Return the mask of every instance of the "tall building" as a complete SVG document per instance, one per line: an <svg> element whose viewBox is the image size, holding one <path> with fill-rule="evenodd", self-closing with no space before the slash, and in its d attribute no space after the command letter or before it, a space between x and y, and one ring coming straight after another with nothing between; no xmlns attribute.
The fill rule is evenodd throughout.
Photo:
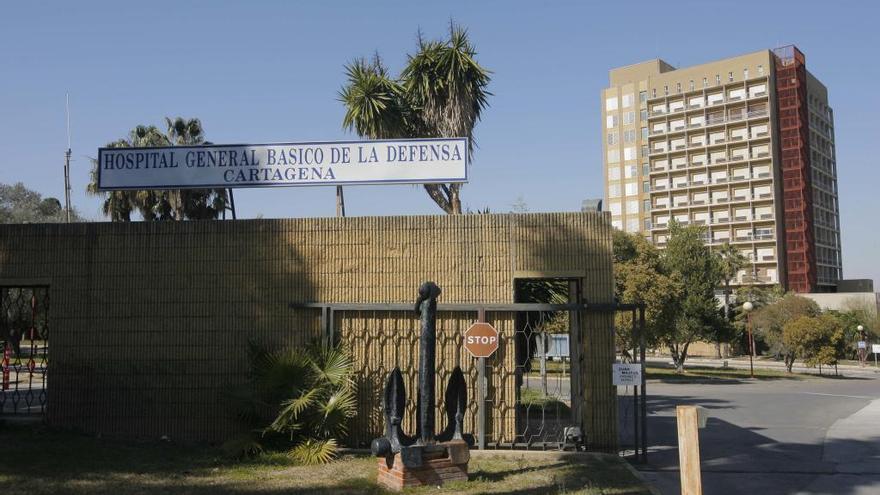
<svg viewBox="0 0 880 495"><path fill-rule="evenodd" d="M798 292L834 292L841 275L841 252L833 119L825 86L806 69L804 55L793 45L684 68L677 68L659 59L610 70L610 86L602 92L602 121L606 211L610 211L614 227L630 232L641 232L661 248L666 244L669 223L706 225L706 242L716 248L728 242L750 259L750 266L737 275L737 284L779 284Z"/></svg>

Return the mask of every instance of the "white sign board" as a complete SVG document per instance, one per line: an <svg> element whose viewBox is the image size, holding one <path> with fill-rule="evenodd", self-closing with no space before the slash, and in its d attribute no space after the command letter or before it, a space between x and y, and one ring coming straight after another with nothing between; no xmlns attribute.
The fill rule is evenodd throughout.
<svg viewBox="0 0 880 495"><path fill-rule="evenodd" d="M880 354L880 344L872 344L872 353Z"/></svg>
<svg viewBox="0 0 880 495"><path fill-rule="evenodd" d="M867 347L867 343L864 341L858 341L857 344L858 349L866 349Z"/></svg>
<svg viewBox="0 0 880 495"><path fill-rule="evenodd" d="M640 386L642 382L642 364L626 363L615 363L612 365L613 369L613 384L617 386Z"/></svg>
<svg viewBox="0 0 880 495"><path fill-rule="evenodd" d="M103 190L132 189L229 188L279 186L432 183L467 182L468 138L429 139L227 145L177 146L141 148L100 148L98 154L98 189Z"/></svg>

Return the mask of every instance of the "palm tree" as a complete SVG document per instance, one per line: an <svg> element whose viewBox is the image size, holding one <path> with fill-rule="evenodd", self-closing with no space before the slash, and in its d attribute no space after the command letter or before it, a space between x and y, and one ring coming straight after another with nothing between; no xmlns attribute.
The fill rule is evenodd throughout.
<svg viewBox="0 0 880 495"><path fill-rule="evenodd" d="M476 50L470 41L466 30L451 22L448 40L425 41L420 35L418 52L408 57L408 63L397 80L390 77L378 56L370 64L360 58L345 67L348 83L340 92L340 99L347 108L342 127L372 139L435 137L469 137L469 153L473 151L473 130L488 104L490 72L475 62ZM424 184L427 194L448 214L461 214L460 183L445 184Z"/></svg>
<svg viewBox="0 0 880 495"><path fill-rule="evenodd" d="M721 272L724 282L724 315L726 320L730 322L730 296L731 292L730 283L740 270L747 266L749 260L737 249L729 243L724 243L718 252ZM720 347L720 341L716 338L716 358L721 358Z"/></svg>
<svg viewBox="0 0 880 495"><path fill-rule="evenodd" d="M93 160L91 180L86 189L91 195L104 195L103 213L114 221L130 221L131 212L137 210L145 221L155 221L194 219L217 219L227 207L227 194L225 189L142 190L130 191L97 191L97 162ZM165 117L167 132L160 131L159 127L139 125L131 130L127 139L121 139L107 145L109 147L148 147L207 144L204 138L203 128L199 119L169 118Z"/></svg>

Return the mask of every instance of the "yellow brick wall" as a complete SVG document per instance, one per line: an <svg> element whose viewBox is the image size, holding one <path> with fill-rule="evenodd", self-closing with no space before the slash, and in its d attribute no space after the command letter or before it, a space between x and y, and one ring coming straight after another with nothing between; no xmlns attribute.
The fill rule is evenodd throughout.
<svg viewBox="0 0 880 495"><path fill-rule="evenodd" d="M235 427L224 408L223 390L246 379L245 345L248 338L283 345L300 345L320 335L320 310L289 309L290 302L413 303L420 283L431 279L443 288L440 303L512 303L515 277L581 277L585 300L596 304L612 301L611 229L606 216L596 213L554 213L550 214L387 217L143 223L102 223L59 225L0 225L0 285L41 284L50 285L50 387L48 419L51 423L114 436L154 438L164 435L183 440L221 440ZM352 424L351 443L362 444L381 431L379 394L385 375L396 363L404 367L409 397L415 398L418 326L413 314L348 314L337 321L337 331L354 352L358 374L360 412ZM616 400L609 373L614 357L610 315L595 314L582 319L583 348L584 424L595 447L611 449L616 445ZM489 314L502 333L502 347L491 360L490 391L494 400L489 433L490 441L513 440L513 356L513 315ZM459 363L473 379L472 360L461 347L460 334L475 319L473 314L442 314L438 342L438 396L441 400L448 372ZM471 402L470 422L477 408Z"/></svg>

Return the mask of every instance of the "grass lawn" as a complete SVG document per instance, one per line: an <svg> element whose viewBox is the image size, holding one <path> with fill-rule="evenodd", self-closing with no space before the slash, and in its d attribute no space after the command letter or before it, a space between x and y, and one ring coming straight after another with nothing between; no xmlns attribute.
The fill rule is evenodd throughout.
<svg viewBox="0 0 880 495"><path fill-rule="evenodd" d="M282 494L378 494L386 492L375 485L376 458L347 455L327 465L314 467L297 466L281 454L265 455L251 461L235 462L222 458L217 450L203 447L183 447L170 444L123 442L97 439L93 437L52 431L39 427L0 427L0 444L4 453L0 466L0 483L3 495L80 494ZM494 455L474 457L470 463L471 481L447 486L442 490L432 487L408 490L404 493L461 493L470 494L507 493L544 495L558 493L597 494L649 494L648 490L631 472L622 460L612 455L589 454L558 458L520 454L514 457Z"/></svg>
<svg viewBox="0 0 880 495"><path fill-rule="evenodd" d="M700 366L687 366L684 373L678 374L672 365L665 365L657 363L647 363L646 368L646 379L658 379L664 381L724 380L731 380L750 379L750 369L704 367ZM796 373L791 373L781 370L771 370L754 368L755 380L777 380L781 379L800 380L814 378L822 378L816 375Z"/></svg>

